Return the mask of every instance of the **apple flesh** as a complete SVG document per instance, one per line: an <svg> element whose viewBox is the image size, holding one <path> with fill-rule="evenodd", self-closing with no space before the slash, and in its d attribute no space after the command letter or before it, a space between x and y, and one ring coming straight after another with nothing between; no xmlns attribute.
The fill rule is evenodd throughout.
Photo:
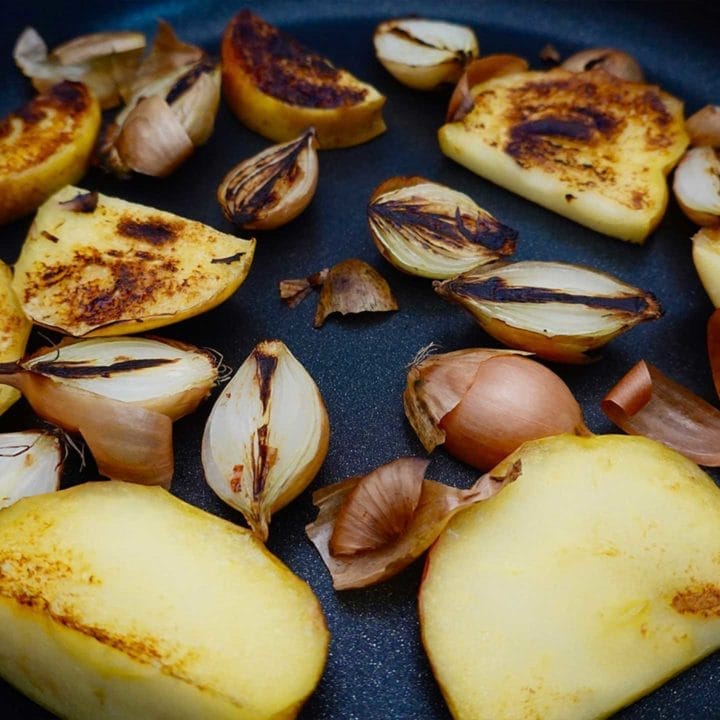
<svg viewBox="0 0 720 720"><path fill-rule="evenodd" d="M253 720L294 718L321 676L327 654L328 634L321 608L309 587L273 556L249 532L188 505L159 488L114 482L95 482L51 494L24 499L0 512L0 674L25 694L60 717L93 720L133 718L179 720Z"/></svg>
<svg viewBox="0 0 720 720"><path fill-rule="evenodd" d="M435 674L455 719L516 720L523 717L547 720L589 720L608 716L720 647L720 489L698 467L675 452L645 438L621 436L578 437L563 435L527 443L492 471L498 475L519 459L522 470L518 479L493 498L464 511L451 521L429 556L420 596L421 634Z"/></svg>

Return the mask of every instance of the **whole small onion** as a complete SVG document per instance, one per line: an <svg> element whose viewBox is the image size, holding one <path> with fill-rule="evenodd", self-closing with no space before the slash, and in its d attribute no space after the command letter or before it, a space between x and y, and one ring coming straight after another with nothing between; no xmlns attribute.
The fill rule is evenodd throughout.
<svg viewBox="0 0 720 720"><path fill-rule="evenodd" d="M405 407L408 418L428 451L441 443L455 457L481 470L490 469L528 440L564 433L579 435L591 435L585 424L580 406L563 380L543 365L521 354L498 350L475 349L427 357L411 369L405 396Z"/></svg>

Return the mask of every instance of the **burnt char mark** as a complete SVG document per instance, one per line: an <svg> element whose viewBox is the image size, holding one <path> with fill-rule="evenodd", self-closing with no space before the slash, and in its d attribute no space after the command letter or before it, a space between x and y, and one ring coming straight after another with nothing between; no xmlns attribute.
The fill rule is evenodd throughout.
<svg viewBox="0 0 720 720"><path fill-rule="evenodd" d="M63 108L75 114L80 114L84 112L89 104L89 96L83 84L70 81L64 81L50 88L47 94L49 98L54 104Z"/></svg>
<svg viewBox="0 0 720 720"><path fill-rule="evenodd" d="M425 210L421 205L399 201L390 201L370 204L369 212L401 231L411 225L424 231L414 235L421 241L424 235L434 238L443 243L456 246L464 244L463 241L482 246L501 255L512 254L519 233L491 217L485 217L479 214L474 217L464 215L458 206L453 218Z"/></svg>
<svg viewBox="0 0 720 720"><path fill-rule="evenodd" d="M166 95L165 101L170 105L184 93L196 84L202 75L212 72L216 65L210 58L206 58L199 61L180 77Z"/></svg>
<svg viewBox="0 0 720 720"><path fill-rule="evenodd" d="M586 141L590 139L593 129L589 123L580 119L566 119L549 116L544 118L524 122L513 127L511 133L511 143L521 141L528 135L555 136L577 139Z"/></svg>
<svg viewBox="0 0 720 720"><path fill-rule="evenodd" d="M240 260L245 254L244 252L239 252L229 256L221 258L214 258L210 260L211 264L232 264L232 263Z"/></svg>
<svg viewBox="0 0 720 720"><path fill-rule="evenodd" d="M292 146L286 149L285 154L277 161L273 163L272 171L264 182L240 205L233 208L231 221L241 226L255 221L265 208L270 207L278 203L280 198L276 189L279 184L291 187L299 174L297 161L300 154L306 147L311 137L314 137L314 132L307 132ZM226 195L226 200L234 205L238 193L242 188L242 183L236 187L230 189Z"/></svg>
<svg viewBox="0 0 720 720"><path fill-rule="evenodd" d="M688 588L679 592L673 597L671 604L672 608L680 614L691 614L706 618L720 616L720 587L710 584L706 584L700 587Z"/></svg>
<svg viewBox="0 0 720 720"><path fill-rule="evenodd" d="M117 225L117 230L121 235L135 239L145 240L154 245L159 245L174 240L176 236L176 229L169 223L159 220L137 221L126 218L120 220Z"/></svg>
<svg viewBox="0 0 720 720"><path fill-rule="evenodd" d="M269 428L267 421L257 428L258 450L258 456L254 458L253 489L253 496L256 498L260 496L264 489L268 473L274 459L272 450L269 446L268 441ZM273 377L277 367L278 359L276 355L270 355L256 348L252 353L256 363L256 372L258 383L259 394L264 416L268 414Z"/></svg>
<svg viewBox="0 0 720 720"><path fill-rule="evenodd" d="M491 277L486 280L474 282L451 281L446 287L451 292L485 301L503 303L541 303L558 302L566 304L586 305L590 308L627 313L633 315L656 314L655 305L651 303L647 295L620 296L614 297L573 294L551 289L527 287L509 287L503 278Z"/></svg>
<svg viewBox="0 0 720 720"><path fill-rule="evenodd" d="M306 48L290 35L267 23L247 10L243 10L234 17L230 38L234 52L244 69L252 75L254 83L262 92L294 105L316 108L333 108L349 106L361 102L368 92L364 89L342 87L339 83L341 72L330 61Z"/></svg>
<svg viewBox="0 0 720 720"><path fill-rule="evenodd" d="M56 236L45 230L44 229L41 233L42 236L47 239L54 243L58 243L60 239Z"/></svg>
<svg viewBox="0 0 720 720"><path fill-rule="evenodd" d="M74 198L59 203L59 206L67 210L84 213L93 213L97 207L99 196L97 192L93 191L92 192L82 193L78 193Z"/></svg>
<svg viewBox="0 0 720 720"><path fill-rule="evenodd" d="M141 359L120 361L107 365L83 365L69 361L47 361L33 364L30 370L44 375L69 379L77 379L99 377L107 378L121 373L161 366L175 362L175 360L168 358L147 358Z"/></svg>

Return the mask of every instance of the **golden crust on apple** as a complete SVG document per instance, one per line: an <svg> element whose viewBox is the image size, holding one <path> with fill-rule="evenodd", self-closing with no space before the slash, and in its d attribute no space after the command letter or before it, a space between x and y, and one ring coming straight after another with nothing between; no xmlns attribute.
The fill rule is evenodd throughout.
<svg viewBox="0 0 720 720"><path fill-rule="evenodd" d="M466 116L443 126L438 133L442 152L480 175L543 206L602 233L633 242L642 242L661 220L668 202L667 175L681 157L688 143L681 102L655 86L621 80L599 69L576 73L558 69L546 72L530 71L492 78L470 89L474 104Z"/></svg>
<svg viewBox="0 0 720 720"><path fill-rule="evenodd" d="M347 71L334 66L332 62L302 45L290 35L267 23L247 10L242 10L231 20L224 33L221 50L223 70L223 87L226 99L234 113L247 127L276 142L290 141L311 126L315 128L319 147L325 149L351 146L365 142L385 131L381 111L386 99L375 88L359 80Z"/></svg>
<svg viewBox="0 0 720 720"><path fill-rule="evenodd" d="M527 443L491 471L498 476L519 462L519 476L494 497L455 516L430 553L420 593L420 613L423 642L444 695L455 720L517 720L522 717L549 720L594 720L607 717L720 647L720 490L709 476L682 455L644 437L612 435L585 437L561 435Z"/></svg>
<svg viewBox="0 0 720 720"><path fill-rule="evenodd" d="M57 190L80 179L84 173L99 130L101 115L98 102L83 83L63 81L33 99L21 108L0 121L0 224L16 219L32 211Z"/></svg>

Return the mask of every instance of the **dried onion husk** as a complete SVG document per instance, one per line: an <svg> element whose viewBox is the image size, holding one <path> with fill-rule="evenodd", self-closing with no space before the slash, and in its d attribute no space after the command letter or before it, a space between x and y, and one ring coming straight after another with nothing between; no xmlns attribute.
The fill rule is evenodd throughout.
<svg viewBox="0 0 720 720"><path fill-rule="evenodd" d="M521 465L517 461L503 478L485 474L468 490L451 487L431 480L422 480L421 493L410 522L396 539L378 547L370 546L351 555L332 555L330 545L339 518L343 517L343 507L365 478L354 478L322 488L313 494L313 502L318 509L318 515L314 522L306 526L306 532L331 574L334 588L340 590L365 587L385 580L397 574L429 548L455 514L463 509L493 496L521 474ZM401 458L374 471L392 481L403 483L402 473L417 475L419 466L416 458ZM393 514L392 500L397 496L392 488L385 492L386 504L381 511L387 514ZM378 495L378 503L382 504L382 495ZM345 513L345 521L350 520Z"/></svg>
<svg viewBox="0 0 720 720"><path fill-rule="evenodd" d="M271 515L294 499L314 479L328 451L329 423L326 409L318 388L310 375L280 340L266 340L256 346L225 388L213 407L205 427L202 443L202 462L206 479L212 489L222 500L242 513L255 535L263 541L267 540Z"/></svg>
<svg viewBox="0 0 720 720"><path fill-rule="evenodd" d="M47 432L36 430L29 430L18 432L0 434L0 508L7 507L24 497L51 492L59 488L63 459L61 444L56 436Z"/></svg>
<svg viewBox="0 0 720 720"><path fill-rule="evenodd" d="M610 48L593 48L578 52L570 56L561 64L562 68L574 73L579 73L594 69L602 69L609 74L626 81L641 83L645 81L643 70L639 64L632 56L625 52Z"/></svg>
<svg viewBox="0 0 720 720"><path fill-rule="evenodd" d="M358 482L345 499L336 519L329 545L332 556L348 555L385 546L399 538L411 523L420 500L424 477L429 461L418 458L405 458L381 466Z"/></svg>
<svg viewBox="0 0 720 720"><path fill-rule="evenodd" d="M368 224L373 241L381 254L394 266L404 272L433 279L446 279L477 266L495 261L514 252L518 232L500 222L488 212L480 207L467 195L421 177L394 177L380 184L373 193L367 209Z"/></svg>
<svg viewBox="0 0 720 720"><path fill-rule="evenodd" d="M322 326L329 315L334 313L347 314L393 311L398 309L398 304L386 280L373 268L363 261L356 259L347 259L329 269L322 285L314 320L314 327L318 328Z"/></svg>
<svg viewBox="0 0 720 720"><path fill-rule="evenodd" d="M707 347L708 357L714 385L719 398L720 396L720 310L715 310L709 318L707 326Z"/></svg>
<svg viewBox="0 0 720 720"><path fill-rule="evenodd" d="M658 318L662 313L659 303L651 293L629 285L608 274L581 266L557 262L523 261L515 263L497 263L472 270L446 281L432 283L437 293L467 309L487 333L509 346L534 353L540 357L559 362L584 363L595 359L595 351L615 337L641 322Z"/></svg>
<svg viewBox="0 0 720 720"><path fill-rule="evenodd" d="M121 89L136 74L146 43L144 34L130 31L99 32L75 38L57 47L50 54L43 39L34 29L29 27L18 37L13 54L15 62L25 75L31 79L35 88L40 92L44 92L57 83L66 80L82 82L89 87L104 109L116 106L121 100Z"/></svg>
<svg viewBox="0 0 720 720"><path fill-rule="evenodd" d="M132 171L158 177L166 176L186 160L196 147L205 143L212 133L220 99L220 67L199 48L179 41L168 24L161 22L152 50L140 67L134 80L122 90L127 102L125 107L103 131L97 153L99 162L108 170L124 178Z"/></svg>
<svg viewBox="0 0 720 720"><path fill-rule="evenodd" d="M200 47L180 40L174 32L171 25L165 21L159 18L156 33L149 53L142 61L139 67L130 80L121 86L121 93L127 103L142 90L157 81L167 77L175 71L184 68L188 68L206 57L206 53Z"/></svg>
<svg viewBox="0 0 720 720"><path fill-rule="evenodd" d="M652 365L641 360L611 389L601 402L601 408L611 421L629 434L646 436L676 450L698 464L713 467L720 466L720 411L681 385L673 381Z"/></svg>

